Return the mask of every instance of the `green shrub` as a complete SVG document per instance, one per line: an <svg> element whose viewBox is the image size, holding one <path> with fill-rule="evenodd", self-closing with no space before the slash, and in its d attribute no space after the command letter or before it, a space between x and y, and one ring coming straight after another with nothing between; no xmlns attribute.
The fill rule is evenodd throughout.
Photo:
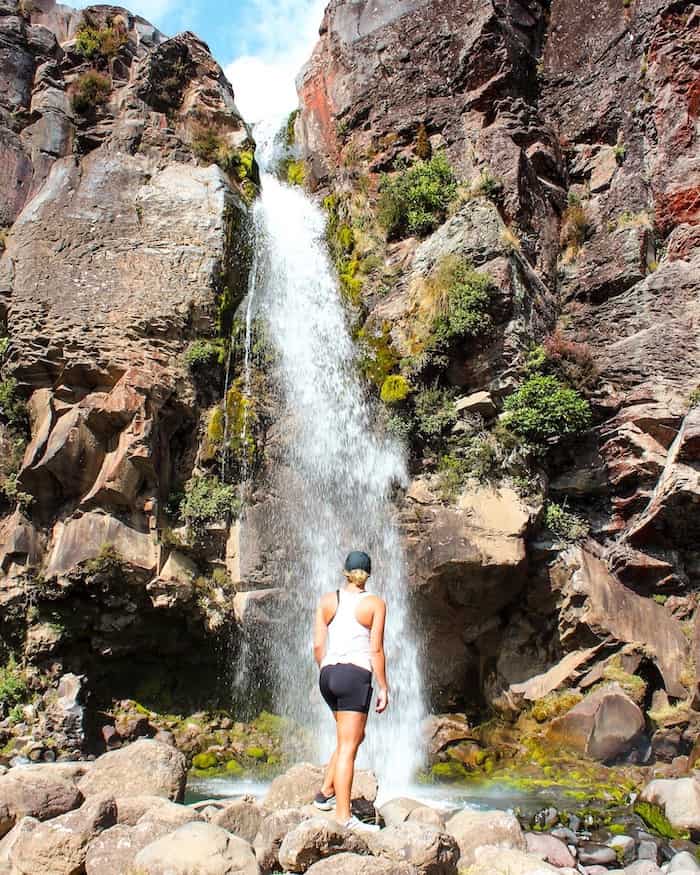
<svg viewBox="0 0 700 875"><path fill-rule="evenodd" d="M287 181L290 185L299 186L303 186L306 180L307 172L306 163L302 160L294 160L289 163L287 167Z"/></svg>
<svg viewBox="0 0 700 875"><path fill-rule="evenodd" d="M699 405L700 405L700 385L691 392L688 399L688 403L689 409L691 409Z"/></svg>
<svg viewBox="0 0 700 875"><path fill-rule="evenodd" d="M529 378L523 385L507 398L504 404L505 414L503 422L510 431L534 446L543 445L563 437L579 434L591 426L592 418L591 408L587 401L576 391L567 387L553 376L536 375Z"/></svg>
<svg viewBox="0 0 700 875"><path fill-rule="evenodd" d="M380 390L387 378L398 365L399 359L393 347L390 332L390 327L385 324L379 331L363 328L357 333L357 341L360 353L358 364L362 374Z"/></svg>
<svg viewBox="0 0 700 875"><path fill-rule="evenodd" d="M217 477L213 476L196 476L189 480L185 487L184 496L179 508L182 519L195 531L201 531L207 524L224 520L236 516L240 510L240 500L235 486L222 483Z"/></svg>
<svg viewBox="0 0 700 875"><path fill-rule="evenodd" d="M10 340L8 336L2 336L0 339L0 364L2 364L6 358L8 353L10 344Z"/></svg>
<svg viewBox="0 0 700 875"><path fill-rule="evenodd" d="M472 185L472 193L476 195L480 195L493 200L499 197L503 190L503 185L502 181L495 177L488 169L484 169L478 178Z"/></svg>
<svg viewBox="0 0 700 875"><path fill-rule="evenodd" d="M92 69L79 77L73 87L71 102L73 109L78 113L84 115L96 108L105 104L109 97L112 86L110 78Z"/></svg>
<svg viewBox="0 0 700 875"><path fill-rule="evenodd" d="M0 708L5 717L16 706L28 702L29 692L25 676L16 663L14 656L11 656L5 666L0 668Z"/></svg>
<svg viewBox="0 0 700 875"><path fill-rule="evenodd" d="M127 35L121 30L113 26L97 29L86 24L82 24L76 35L75 48L76 52L90 61L97 56L105 58L113 57L127 41Z"/></svg>
<svg viewBox="0 0 700 875"><path fill-rule="evenodd" d="M577 514L568 511L565 507L554 502L548 502L545 511L545 527L556 536L566 541L575 542L584 538L589 534L589 523Z"/></svg>
<svg viewBox="0 0 700 875"><path fill-rule="evenodd" d="M437 342L449 344L453 341L487 335L492 328L493 321L489 311L491 305L494 289L493 279L487 274L478 272L470 268L468 264L462 263L456 268L453 280L448 290L444 313L436 319L434 327L434 336Z"/></svg>
<svg viewBox="0 0 700 875"><path fill-rule="evenodd" d="M381 181L378 218L389 240L401 239L407 236L426 236L443 223L447 215L447 210L457 195L457 182L452 169L444 153L438 153L428 161L421 161L392 177L386 176Z"/></svg>
<svg viewBox="0 0 700 875"><path fill-rule="evenodd" d="M409 395L411 391L411 387L406 378L400 375L392 375L387 377L382 386L380 394L381 399L385 404L392 405L397 404L405 400Z"/></svg>
<svg viewBox="0 0 700 875"><path fill-rule="evenodd" d="M195 340L188 347L184 355L184 360L186 365L191 372L200 370L211 369L219 365L224 365L226 358L226 350L225 346L221 341Z"/></svg>
<svg viewBox="0 0 700 875"><path fill-rule="evenodd" d="M450 391L433 386L415 394L414 399L415 426L417 434L426 441L430 442L441 436L455 424L457 416L453 395Z"/></svg>
<svg viewBox="0 0 700 875"><path fill-rule="evenodd" d="M300 109L296 109L290 113L285 126L285 130L284 141L287 148L292 148L295 144L295 123L300 113Z"/></svg>
<svg viewBox="0 0 700 875"><path fill-rule="evenodd" d="M529 353L526 365L526 369L529 374L550 374L559 378L565 383L580 391L591 390L598 379L598 370L591 351L587 344L568 340L558 329L544 340L543 344L535 347Z"/></svg>
<svg viewBox="0 0 700 875"><path fill-rule="evenodd" d="M257 449L254 434L258 419L255 401L243 392L243 382L241 377L232 384L227 393L224 404L214 409L210 416L207 431L209 441L213 447L220 448L232 453L238 465L244 462L251 464L254 460Z"/></svg>
<svg viewBox="0 0 700 875"><path fill-rule="evenodd" d="M10 504L19 505L20 508L25 509L29 507L34 499L32 495L21 490L18 481L18 473L12 472L4 477L0 477L0 492Z"/></svg>
<svg viewBox="0 0 700 875"><path fill-rule="evenodd" d="M22 400L17 396L17 381L13 378L8 378L0 382L0 414L6 421L10 425L16 428L22 428L26 423L26 406Z"/></svg>

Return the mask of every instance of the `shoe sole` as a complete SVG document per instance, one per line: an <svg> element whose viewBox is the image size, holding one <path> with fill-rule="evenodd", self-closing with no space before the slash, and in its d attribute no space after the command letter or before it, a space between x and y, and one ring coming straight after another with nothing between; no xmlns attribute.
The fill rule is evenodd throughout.
<svg viewBox="0 0 700 875"><path fill-rule="evenodd" d="M320 803L314 800L314 804L317 809L324 811L328 811L332 810L335 806L335 800L334 798L331 800L326 801L328 802Z"/></svg>

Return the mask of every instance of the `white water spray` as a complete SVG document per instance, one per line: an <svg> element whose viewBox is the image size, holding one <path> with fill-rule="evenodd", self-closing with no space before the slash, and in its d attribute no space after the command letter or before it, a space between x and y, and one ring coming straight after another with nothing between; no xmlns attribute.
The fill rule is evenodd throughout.
<svg viewBox="0 0 700 875"><path fill-rule="evenodd" d="M385 715L372 714L359 761L377 771L383 796L406 789L420 759L420 728L424 707L418 648L410 622L403 554L390 500L393 488L408 481L402 451L395 441L379 431L357 375L356 352L348 330L336 278L327 253L324 214L302 190L282 184L269 172L263 174L261 199L255 206L257 282L254 292L258 315L263 319L278 360L277 378L283 395L279 421L285 425L284 457L277 490L283 499L281 529L284 533L283 582L291 598L283 636L271 644L277 683L277 708L313 730L319 759L326 759L334 745L334 724L317 691L317 673L311 651L313 615L320 594L343 586L342 566L346 553L355 548L371 554L374 568L367 588L384 596L388 605L386 643L390 706ZM273 140L268 131L256 130L262 169L273 162Z"/></svg>

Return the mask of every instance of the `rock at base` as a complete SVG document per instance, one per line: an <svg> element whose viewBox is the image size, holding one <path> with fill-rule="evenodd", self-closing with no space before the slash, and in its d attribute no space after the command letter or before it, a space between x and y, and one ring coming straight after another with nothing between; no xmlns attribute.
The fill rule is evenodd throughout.
<svg viewBox="0 0 700 875"><path fill-rule="evenodd" d="M148 739L141 739L126 747L105 754L98 758L90 771L79 783L79 788L85 797L101 793L110 793L116 797L151 795L164 797L173 801L183 801L187 774L185 757L173 747Z"/></svg>
<svg viewBox="0 0 700 875"><path fill-rule="evenodd" d="M286 835L281 845L278 856L280 864L285 871L303 873L312 865L320 860L344 852L363 854L368 853L368 848L362 838L334 821L316 817L302 822Z"/></svg>
<svg viewBox="0 0 700 875"><path fill-rule="evenodd" d="M408 863L415 867L420 875L456 875L460 851L456 840L453 835L431 826L408 822L400 825L386 828L376 833L368 833L367 842L372 853L396 863Z"/></svg>
<svg viewBox="0 0 700 875"><path fill-rule="evenodd" d="M364 856L348 853L343 853L317 863L307 870L308 875L417 875L417 869L408 863L400 863L381 858Z"/></svg>
<svg viewBox="0 0 700 875"><path fill-rule="evenodd" d="M258 875L259 871L252 849L248 843L211 824L197 822L187 824L150 844L138 853L134 860L134 868L143 875L192 875L199 873L210 875Z"/></svg>
<svg viewBox="0 0 700 875"><path fill-rule="evenodd" d="M594 692L562 716L554 719L548 728L548 737L555 744L576 750L600 761L612 760L630 751L643 737L645 721L642 711L619 686L613 685Z"/></svg>
<svg viewBox="0 0 700 875"><path fill-rule="evenodd" d="M6 834L21 818L28 816L43 821L62 815L78 807L83 802L83 795L72 781L63 778L59 772L49 773L45 766L33 767L16 767L0 778L0 837Z"/></svg>
<svg viewBox="0 0 700 875"><path fill-rule="evenodd" d="M459 846L461 866L468 866L481 860L481 851L486 846L504 849L526 851L526 842L517 818L511 814L500 811L476 811L465 809L448 820L446 827L447 832L454 836Z"/></svg>
<svg viewBox="0 0 700 875"><path fill-rule="evenodd" d="M293 767L273 781L268 792L263 801L263 806L270 810L295 807L311 803L320 788L323 781L324 771L323 767L307 763L301 763ZM353 782L351 795L353 800L362 799L368 802L374 802L377 795L377 783L376 778L370 771L356 771Z"/></svg>
<svg viewBox="0 0 700 875"><path fill-rule="evenodd" d="M212 823L253 844L263 818L263 812L260 806L254 802L247 799L239 799L228 804L211 818Z"/></svg>
<svg viewBox="0 0 700 875"><path fill-rule="evenodd" d="M543 862L539 857L513 849L487 846L480 849L477 861L466 868L460 868L460 875L560 875L562 870Z"/></svg>

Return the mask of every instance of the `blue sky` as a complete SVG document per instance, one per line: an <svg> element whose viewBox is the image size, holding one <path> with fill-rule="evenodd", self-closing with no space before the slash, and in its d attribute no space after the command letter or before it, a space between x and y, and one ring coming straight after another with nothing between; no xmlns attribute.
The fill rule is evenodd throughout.
<svg viewBox="0 0 700 875"><path fill-rule="evenodd" d="M191 30L203 38L225 70L234 87L238 107L249 122L280 115L296 106L294 77L309 55L316 39L326 0L208 0L121 0L122 5L143 16L169 35L185 30ZM65 1L74 6L86 6L90 3Z"/></svg>

